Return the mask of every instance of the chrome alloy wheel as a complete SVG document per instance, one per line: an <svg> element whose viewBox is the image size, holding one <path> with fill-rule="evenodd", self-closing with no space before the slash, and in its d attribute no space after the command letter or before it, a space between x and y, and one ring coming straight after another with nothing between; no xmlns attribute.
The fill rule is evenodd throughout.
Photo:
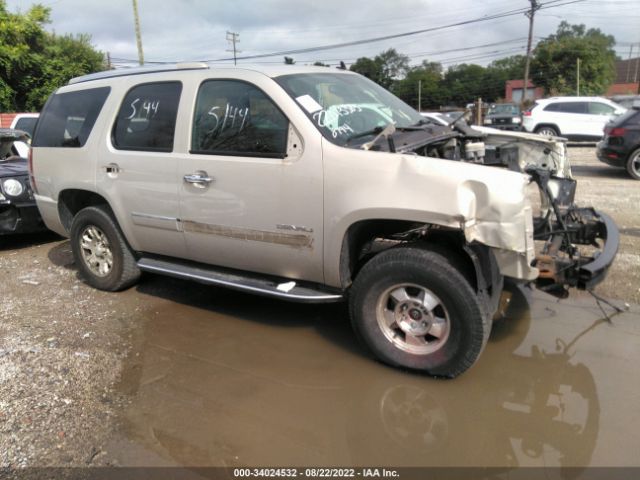
<svg viewBox="0 0 640 480"><path fill-rule="evenodd" d="M430 290L414 284L400 284L390 287L380 295L376 307L377 322L384 336L397 347L406 352L419 355L430 354L440 349L447 341L450 331L450 323L449 314L439 298Z"/></svg>
<svg viewBox="0 0 640 480"><path fill-rule="evenodd" d="M106 277L112 271L113 263L113 254L107 237L102 230L94 225L89 225L82 231L80 249L82 254L82 258L91 273L99 277Z"/></svg>

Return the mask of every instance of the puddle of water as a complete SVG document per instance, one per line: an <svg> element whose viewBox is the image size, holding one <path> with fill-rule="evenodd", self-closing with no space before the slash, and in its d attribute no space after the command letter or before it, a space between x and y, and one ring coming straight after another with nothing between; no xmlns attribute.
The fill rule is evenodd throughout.
<svg viewBox="0 0 640 480"><path fill-rule="evenodd" d="M496 325L478 365L454 381L440 380L392 369L374 361L356 344L344 305L309 306L290 304L168 279L148 278L138 289L154 299L155 308L145 312L138 350L132 354L120 388L133 399L122 418L123 431L106 449L123 465L244 466L339 466L488 466L509 468L518 466L577 467L593 465L638 465L637 449L640 412L637 377L639 325L637 313L618 314L610 325L590 301L557 302L541 293L530 295L516 290L505 320Z"/></svg>

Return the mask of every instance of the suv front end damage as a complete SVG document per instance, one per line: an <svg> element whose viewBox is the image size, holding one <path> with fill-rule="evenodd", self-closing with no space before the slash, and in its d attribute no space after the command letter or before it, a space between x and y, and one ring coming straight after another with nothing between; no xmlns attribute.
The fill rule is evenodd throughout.
<svg viewBox="0 0 640 480"><path fill-rule="evenodd" d="M525 169L539 189L542 207L538 215L534 220L534 238L543 244L536 256L535 265L540 271L536 284L541 289L556 296L567 297L569 287L590 290L603 280L616 255L619 243L619 235L617 227L609 216L590 207L582 208L575 205L574 200L576 189L576 183L574 179L554 176L550 171L535 167Z"/></svg>
<svg viewBox="0 0 640 480"><path fill-rule="evenodd" d="M520 279L534 280L537 288L559 297L566 297L570 288L591 290L604 279L617 253L619 242L618 228L610 217L589 207L580 207L575 204L576 182L572 177L565 139L518 132L506 132L484 127L471 127L461 118L451 126L425 125L422 131L415 130L396 133L393 142L378 141L379 149L477 164L501 167L529 175L530 182L537 187L535 195L529 195L534 210L521 212L532 220L534 245L528 245L524 255L521 247L517 249L520 253L516 256L513 249L499 249L491 239L492 235L509 235L509 219L502 219L498 228L491 233L492 225L473 222L463 227L468 241L476 240L495 247L494 252L504 275ZM528 231L524 238L531 238Z"/></svg>

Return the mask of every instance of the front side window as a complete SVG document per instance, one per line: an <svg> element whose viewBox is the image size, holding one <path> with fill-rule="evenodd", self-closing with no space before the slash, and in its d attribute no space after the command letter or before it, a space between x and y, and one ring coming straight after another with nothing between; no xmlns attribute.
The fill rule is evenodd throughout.
<svg viewBox="0 0 640 480"><path fill-rule="evenodd" d="M109 87L96 88L57 94L52 95L47 103L37 124L32 145L36 147L67 147L78 148L84 146L110 91Z"/></svg>
<svg viewBox="0 0 640 480"><path fill-rule="evenodd" d="M227 80L207 80L200 87L195 107L192 138L191 153L283 158L286 152L289 121L266 94L256 87L243 81Z"/></svg>
<svg viewBox="0 0 640 480"><path fill-rule="evenodd" d="M613 107L603 103L597 102L589 102L589 114L598 115L612 115L615 110Z"/></svg>
<svg viewBox="0 0 640 480"><path fill-rule="evenodd" d="M343 146L353 146L352 140L359 139L367 140L392 123L399 129L406 128L411 129L426 122L419 113L386 90L368 79L359 75L334 73L320 73L316 74L301 74L283 75L275 79L298 104L324 136L333 143Z"/></svg>
<svg viewBox="0 0 640 480"><path fill-rule="evenodd" d="M119 111L113 128L112 139L115 148L123 150L131 150L171 152L173 148L177 113L182 87L181 82L159 82L139 85L131 89L125 97Z"/></svg>

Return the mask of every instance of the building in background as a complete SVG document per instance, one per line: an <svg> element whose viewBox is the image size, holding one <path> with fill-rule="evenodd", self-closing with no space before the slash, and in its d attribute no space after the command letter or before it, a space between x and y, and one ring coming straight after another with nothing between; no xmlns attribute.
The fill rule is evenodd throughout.
<svg viewBox="0 0 640 480"><path fill-rule="evenodd" d="M517 80L507 80L505 86L505 100L509 102L518 103L522 102L524 80L521 79ZM544 97L544 91L541 87L537 87L529 80L527 88L527 100L535 100Z"/></svg>

